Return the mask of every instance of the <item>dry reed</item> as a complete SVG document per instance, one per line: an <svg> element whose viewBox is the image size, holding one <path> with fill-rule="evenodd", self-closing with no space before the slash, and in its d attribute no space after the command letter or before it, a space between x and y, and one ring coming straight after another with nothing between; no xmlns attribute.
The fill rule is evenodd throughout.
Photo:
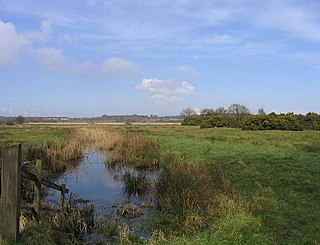
<svg viewBox="0 0 320 245"><path fill-rule="evenodd" d="M106 150L108 162L114 164L130 164L138 166L158 163L160 154L159 151L159 146L157 142L150 138L140 136L136 134L117 131L113 131L99 127L93 126L89 126L75 129L67 136L63 142L50 142L40 145L32 145L25 149L24 154L24 158L28 160L43 159L45 168L48 174L60 173L73 166L71 160L72 160L82 157L88 148L94 147Z"/></svg>
<svg viewBox="0 0 320 245"><path fill-rule="evenodd" d="M226 197L231 196L233 192L225 173L221 167L215 166L209 166L203 163L201 163L194 165L187 164L184 160L179 159L174 162L174 164L166 168L166 171L163 171L156 187L157 207L160 212L171 217L165 219L173 221L172 227L180 227L181 230L188 234L194 234L206 228L208 223L217 218L222 211L223 207L220 206L222 202L220 199L222 193L224 193Z"/></svg>

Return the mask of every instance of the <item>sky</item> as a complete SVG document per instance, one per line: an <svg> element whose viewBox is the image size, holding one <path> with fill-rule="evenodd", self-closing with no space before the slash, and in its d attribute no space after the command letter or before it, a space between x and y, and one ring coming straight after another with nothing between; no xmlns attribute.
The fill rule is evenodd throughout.
<svg viewBox="0 0 320 245"><path fill-rule="evenodd" d="M136 114L149 115L178 115L183 108L190 107L197 110L208 108L226 107L235 103L245 105L254 114L261 107L267 112L292 112L305 114L310 111L320 113L320 0L299 1L286 0L175 0L67 0L0 0L0 116L54 116L87 117L104 115Z"/></svg>

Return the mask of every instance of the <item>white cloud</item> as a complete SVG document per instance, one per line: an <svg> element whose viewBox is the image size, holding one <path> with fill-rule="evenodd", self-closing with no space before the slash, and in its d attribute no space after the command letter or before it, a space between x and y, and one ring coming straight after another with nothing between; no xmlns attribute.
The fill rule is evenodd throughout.
<svg viewBox="0 0 320 245"><path fill-rule="evenodd" d="M191 84L186 81L182 81L184 82L181 82L181 87L176 88L177 93L179 94L183 94L188 95L193 94L195 89L194 88Z"/></svg>
<svg viewBox="0 0 320 245"><path fill-rule="evenodd" d="M0 68L3 67L15 64L16 63L29 51L30 46L30 42L22 35L17 32L15 28L15 25L11 23L7 23L3 22L0 19Z"/></svg>
<svg viewBox="0 0 320 245"><path fill-rule="evenodd" d="M91 76L93 74L93 70L95 67L92 63L88 62L86 62L79 65L73 69L72 74L76 77L81 78L85 78Z"/></svg>
<svg viewBox="0 0 320 245"><path fill-rule="evenodd" d="M45 70L49 72L55 72L61 69L68 63L68 59L62 54L60 50L53 48L40 48L35 51L40 60L40 63L41 65L44 69Z"/></svg>
<svg viewBox="0 0 320 245"><path fill-rule="evenodd" d="M119 58L113 57L111 58L109 58L104 61L101 67L101 74L106 77L122 75L125 75L134 73L138 71L138 66L135 64L127 60Z"/></svg>
<svg viewBox="0 0 320 245"><path fill-rule="evenodd" d="M43 21L41 24L41 26L40 31L29 32L25 34L27 38L34 42L40 42L42 43L47 41L50 39L51 31L51 23L48 21Z"/></svg>
<svg viewBox="0 0 320 245"><path fill-rule="evenodd" d="M178 83L173 80L169 79L170 80L152 79L143 79L143 80L140 84L136 86L137 89L147 91L151 93L152 94L150 98L154 100L158 103L176 102L182 100L181 96L186 95L190 95L194 93L195 89L191 84L186 81L176 84Z"/></svg>
<svg viewBox="0 0 320 245"><path fill-rule="evenodd" d="M37 42L46 42L50 38L51 28L51 24L47 21L42 21L40 31L29 32L25 32L21 33L17 32L14 24L7 22L7 23L0 20L0 68L18 63L20 59L27 55L31 54L36 56L39 58L41 65L46 71L53 72L59 70L67 64L67 58L62 54L60 50L53 48L48 48L48 47L36 49L32 46Z"/></svg>

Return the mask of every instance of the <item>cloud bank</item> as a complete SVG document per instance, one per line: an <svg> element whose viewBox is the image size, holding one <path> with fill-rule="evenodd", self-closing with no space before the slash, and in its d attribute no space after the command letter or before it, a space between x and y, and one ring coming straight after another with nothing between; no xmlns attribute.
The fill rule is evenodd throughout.
<svg viewBox="0 0 320 245"><path fill-rule="evenodd" d="M143 79L141 83L135 87L138 89L144 91L146 91L153 94L149 97L157 103L165 103L181 101L183 100L182 96L194 94L195 90L195 89L191 84L186 81L183 81L178 83L171 79L167 80L155 79Z"/></svg>
<svg viewBox="0 0 320 245"><path fill-rule="evenodd" d="M10 23L5 23L0 20L0 68L15 64L19 61L30 47L30 43L27 38L17 32L14 24Z"/></svg>

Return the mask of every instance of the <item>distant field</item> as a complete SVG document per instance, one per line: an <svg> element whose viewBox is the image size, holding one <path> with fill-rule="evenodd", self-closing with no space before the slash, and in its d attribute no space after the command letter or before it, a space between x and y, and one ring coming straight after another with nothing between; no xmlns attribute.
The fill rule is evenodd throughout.
<svg viewBox="0 0 320 245"><path fill-rule="evenodd" d="M181 125L181 123L179 122L128 122L130 123L122 122L99 122L95 123L79 122L61 122L51 123L45 122L47 123L41 122L37 123L33 122L31 123L26 123L29 125L124 125L128 124L135 125Z"/></svg>
<svg viewBox="0 0 320 245"><path fill-rule="evenodd" d="M320 244L320 131L244 131L237 129L216 128L212 129L200 129L196 127L184 127L179 125L165 123L166 125L157 124L145 125L139 123L126 125L114 124L110 125L106 124L100 126L117 130L126 130L156 139L160 144L162 156L169 153L184 157L191 164L202 162L210 165L218 163L224 165L228 173L232 185L251 204L252 214L259 222L260 226L256 228L258 233L265 238L266 243L273 244ZM28 124L18 127L0 127L0 141L19 141L25 144L32 144L62 140L75 125L65 124ZM230 223L222 236L217 238L216 233L205 232L191 237L180 237L172 238L171 242L176 244L197 243L203 244L222 241L228 237L230 232L239 235L239 243L255 244L256 238L251 236L251 229L244 225L239 228L234 223Z"/></svg>

